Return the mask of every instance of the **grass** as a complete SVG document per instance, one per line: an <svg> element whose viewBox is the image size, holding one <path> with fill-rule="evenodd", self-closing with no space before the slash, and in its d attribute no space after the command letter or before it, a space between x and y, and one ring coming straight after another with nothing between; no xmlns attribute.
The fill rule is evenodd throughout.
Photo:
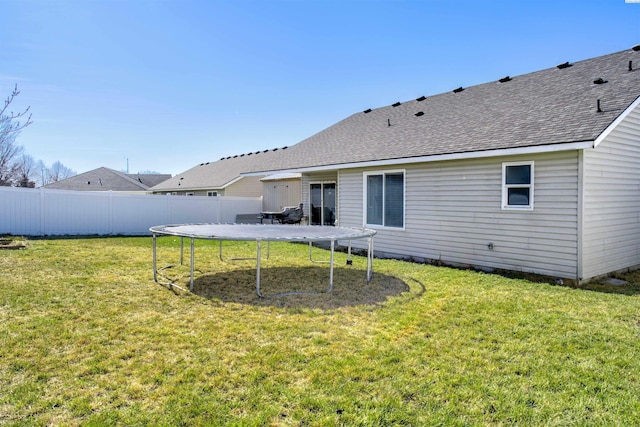
<svg viewBox="0 0 640 427"><path fill-rule="evenodd" d="M255 273L252 261L219 262L216 244L197 241L197 273L194 293L175 292L152 282L150 238L91 238L29 241L25 250L0 251L0 425L220 425L251 426L530 425L640 425L640 346L640 274L628 274L628 285L593 284L588 288L571 288L476 272L390 260L375 260L374 281L364 281L365 258L355 256L353 267L345 267L345 254L338 254L333 293L259 299L255 294ZM270 293L290 289L325 290L328 277L328 266L309 263L306 245L272 244L270 259L263 262L263 292ZM157 251L162 262L177 260L178 239L162 237ZM225 257L253 253L251 245L225 242ZM188 268L178 267L167 270L183 286L188 287ZM327 253L316 249L313 258L327 259Z"/></svg>

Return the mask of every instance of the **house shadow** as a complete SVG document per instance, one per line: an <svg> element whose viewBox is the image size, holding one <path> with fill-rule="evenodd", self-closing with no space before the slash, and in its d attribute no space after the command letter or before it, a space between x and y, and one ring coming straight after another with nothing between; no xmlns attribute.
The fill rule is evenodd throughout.
<svg viewBox="0 0 640 427"><path fill-rule="evenodd" d="M626 282L624 281L618 282L607 279L588 283L573 287L580 290L622 295L629 296L635 296L640 295L640 285L633 282Z"/></svg>
<svg viewBox="0 0 640 427"><path fill-rule="evenodd" d="M382 274L374 273L371 281L367 283L365 271L346 268L334 268L333 289L328 293L330 272L328 266L310 266L306 267L270 267L261 269L260 290L263 297L258 296L256 290L256 268L249 268L204 275L195 279L193 293L207 299L235 303L286 308L305 308L329 310L342 307L381 304L392 297L410 291L409 286L398 278Z"/></svg>

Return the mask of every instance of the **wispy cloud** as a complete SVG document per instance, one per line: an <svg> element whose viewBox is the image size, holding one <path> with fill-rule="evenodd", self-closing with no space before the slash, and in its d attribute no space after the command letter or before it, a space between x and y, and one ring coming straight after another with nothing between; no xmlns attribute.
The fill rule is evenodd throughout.
<svg viewBox="0 0 640 427"><path fill-rule="evenodd" d="M31 80L27 78L20 76L8 75L0 74L0 82L13 82L17 83L22 82L27 82Z"/></svg>

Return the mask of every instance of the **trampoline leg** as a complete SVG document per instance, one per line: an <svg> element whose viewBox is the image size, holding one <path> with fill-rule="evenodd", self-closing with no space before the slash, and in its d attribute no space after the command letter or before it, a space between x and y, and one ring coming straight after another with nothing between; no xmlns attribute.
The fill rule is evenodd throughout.
<svg viewBox="0 0 640 427"><path fill-rule="evenodd" d="M373 237L369 237L368 241L367 260L367 282L370 282L372 278L373 272L373 250L372 252L373 244Z"/></svg>
<svg viewBox="0 0 640 427"><path fill-rule="evenodd" d="M261 240L257 239L257 253L256 260L257 258L256 267L256 290L258 297L262 298L263 296L260 290L260 286L261 266Z"/></svg>
<svg viewBox="0 0 640 427"><path fill-rule="evenodd" d="M330 282L329 287L327 291L327 293L331 292L333 287L333 282L334 262L334 257L335 241L331 240L330 249L331 247L330 254L330 276L329 280Z"/></svg>
<svg viewBox="0 0 640 427"><path fill-rule="evenodd" d="M225 262L224 258L223 257L222 240L219 240L219 257L220 261ZM244 257L242 258L230 258L231 261L246 260L252 260L255 258L248 257ZM266 259L269 260L270 252L270 241L267 241L267 250Z"/></svg>
<svg viewBox="0 0 640 427"><path fill-rule="evenodd" d="M154 233L152 233L152 243L153 265L153 276L154 282L161 285L166 286L171 289L176 288L186 292L187 290L175 284L172 279L167 276L163 276L160 272L164 270L176 266L171 264L170 264L159 269L157 265L157 235ZM193 288L193 256L192 254L191 275L191 291ZM182 258L182 253L183 243L181 238L181 256L180 264L183 265ZM167 281L159 281L159 275L161 279L165 280ZM193 246L193 239L192 244Z"/></svg>
<svg viewBox="0 0 640 427"><path fill-rule="evenodd" d="M313 248L312 243L314 243L310 241L309 244L309 260L314 263L328 263L333 261L327 261L319 260L317 261L313 259L312 250Z"/></svg>
<svg viewBox="0 0 640 427"><path fill-rule="evenodd" d="M152 236L152 243L153 263L153 274L154 282L158 283L157 276L157 267L156 246L156 235L155 232Z"/></svg>
<svg viewBox="0 0 640 427"><path fill-rule="evenodd" d="M193 292L194 284L194 238L191 238L190 247L190 291Z"/></svg>
<svg viewBox="0 0 640 427"><path fill-rule="evenodd" d="M181 237L180 240L180 265L183 265L183 250L184 242L183 244L184 238L185 237Z"/></svg>
<svg viewBox="0 0 640 427"><path fill-rule="evenodd" d="M352 265L351 252L351 240L349 240L348 247L348 253L347 258L346 265Z"/></svg>

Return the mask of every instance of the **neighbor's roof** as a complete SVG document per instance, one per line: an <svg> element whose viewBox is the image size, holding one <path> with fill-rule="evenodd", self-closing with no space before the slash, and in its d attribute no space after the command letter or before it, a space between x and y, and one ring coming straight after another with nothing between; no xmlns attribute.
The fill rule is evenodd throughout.
<svg viewBox="0 0 640 427"><path fill-rule="evenodd" d="M289 148L283 147L269 150L259 151L222 158L218 161L202 163L159 184L150 189L153 191L183 191L206 190L219 190L224 188L241 178L240 174L245 171L254 170L254 169L261 170L268 169L273 162L277 158Z"/></svg>
<svg viewBox="0 0 640 427"><path fill-rule="evenodd" d="M45 185L43 188L52 189L59 189L81 191L146 191L152 186L170 178L171 174L128 174L105 167L101 167L96 169L76 175L72 177Z"/></svg>
<svg viewBox="0 0 640 427"><path fill-rule="evenodd" d="M564 64L533 73L512 77L436 95L412 100L354 114L347 118L289 148L270 164L264 163L242 171L248 173L268 171L297 171L325 166L355 166L359 163L397 159L398 163L408 159L453 154L470 153L517 148L526 149L548 145L593 141L640 96L640 46L631 49L579 62Z"/></svg>

